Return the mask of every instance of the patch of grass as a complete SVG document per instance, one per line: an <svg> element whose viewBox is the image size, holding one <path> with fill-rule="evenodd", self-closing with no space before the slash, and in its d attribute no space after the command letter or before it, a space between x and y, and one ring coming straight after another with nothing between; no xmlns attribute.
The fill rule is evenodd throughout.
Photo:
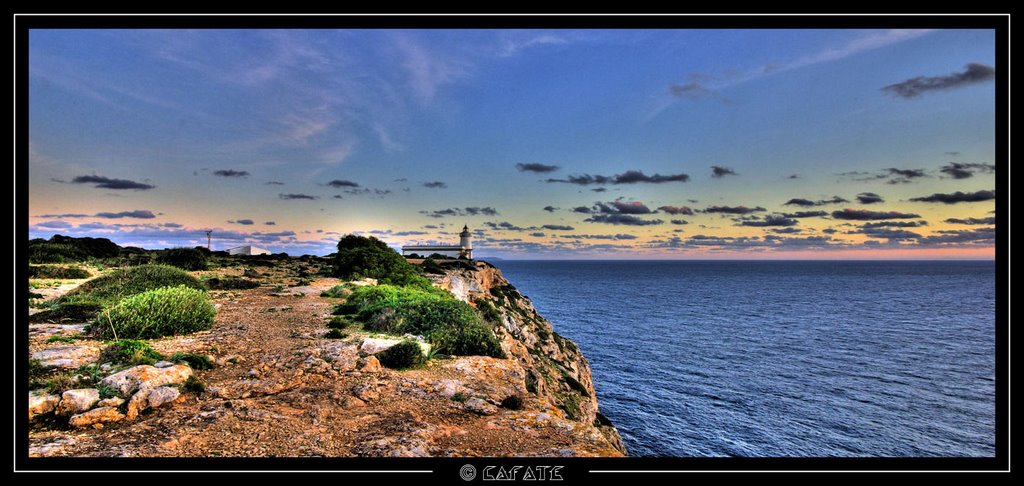
<svg viewBox="0 0 1024 486"><path fill-rule="evenodd" d="M49 393L59 395L68 390L78 388L78 383L71 372L64 371L62 372L58 372L52 375L43 382L43 385Z"/></svg>
<svg viewBox="0 0 1024 486"><path fill-rule="evenodd" d="M327 290L323 291L320 295L321 297L336 298L343 298L347 297L352 294L353 290L350 285L346 284L337 285Z"/></svg>
<svg viewBox="0 0 1024 486"><path fill-rule="evenodd" d="M458 392L453 395L452 394L451 400L461 403L465 403L470 397L465 394L462 392Z"/></svg>
<svg viewBox="0 0 1024 486"><path fill-rule="evenodd" d="M143 265L119 269L84 283L58 300L59 305L67 302L86 301L96 302L105 307L112 306L126 297L148 291L166 287L184 286L192 289L205 290L205 285L199 280L181 269L165 265Z"/></svg>
<svg viewBox="0 0 1024 486"><path fill-rule="evenodd" d="M28 273L30 278L49 279L82 279L91 277L88 271L79 267L69 267L53 265L30 265Z"/></svg>
<svg viewBox="0 0 1024 486"><path fill-rule="evenodd" d="M110 386L104 385L102 383L96 386L97 391L98 389L100 400L109 398L120 397L120 393L118 389Z"/></svg>
<svg viewBox="0 0 1024 486"><path fill-rule="evenodd" d="M215 310L205 291L183 286L161 288L148 291L126 298L97 318L89 330L103 337L112 337L116 334L120 339L149 339L172 335L191 333L209 329L213 323Z"/></svg>
<svg viewBox="0 0 1024 486"><path fill-rule="evenodd" d="M261 285L259 283L248 279L233 277L228 277L220 278L214 277L206 280L205 282L208 288L212 290L240 290L257 288Z"/></svg>
<svg viewBox="0 0 1024 486"><path fill-rule="evenodd" d="M59 335L55 335L50 337L45 341L48 343L66 343L71 344L75 342L74 338Z"/></svg>
<svg viewBox="0 0 1024 486"><path fill-rule="evenodd" d="M416 367L421 365L426 361L418 342L411 340L404 340L375 355L382 365L394 369L406 369Z"/></svg>
<svg viewBox="0 0 1024 486"><path fill-rule="evenodd" d="M521 410L523 407L523 400L520 396L516 395L512 395L505 398L501 403L501 407L506 408L512 410Z"/></svg>
<svg viewBox="0 0 1024 486"><path fill-rule="evenodd" d="M342 339L348 337L348 334L336 328L331 328L324 336L324 338L331 339Z"/></svg>
<svg viewBox="0 0 1024 486"><path fill-rule="evenodd" d="M338 329L343 329L352 325L352 322L345 318L341 316L333 316L327 324L327 328Z"/></svg>
<svg viewBox="0 0 1024 486"><path fill-rule="evenodd" d="M205 391L205 384L193 375L188 378L183 384L182 388L187 391L198 394Z"/></svg>
<svg viewBox="0 0 1024 486"><path fill-rule="evenodd" d="M164 358L161 354L156 351L145 341L129 339L123 339L113 343L102 350L100 356L101 362L112 362L120 364L133 365L151 365Z"/></svg>
<svg viewBox="0 0 1024 486"><path fill-rule="evenodd" d="M202 250L195 248L172 248L162 251L156 259L161 263L191 271L204 270L208 269L207 256Z"/></svg>
<svg viewBox="0 0 1024 486"><path fill-rule="evenodd" d="M177 363L185 363L195 370L209 370L214 368L215 366L212 360L207 355L192 353L176 352L168 359L172 362Z"/></svg>

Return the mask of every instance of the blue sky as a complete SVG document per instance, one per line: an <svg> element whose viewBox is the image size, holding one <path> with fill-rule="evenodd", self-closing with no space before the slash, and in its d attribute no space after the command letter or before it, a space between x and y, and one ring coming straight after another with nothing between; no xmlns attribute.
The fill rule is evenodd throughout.
<svg viewBox="0 0 1024 486"><path fill-rule="evenodd" d="M153 248L206 244L202 230L213 228L216 248L251 243L290 253L329 253L342 233L372 233L393 245L452 241L464 223L474 229L479 255L517 258L992 258L995 175L994 32L979 30L756 30L33 30L30 34L30 235L64 234L108 237L120 243Z"/></svg>

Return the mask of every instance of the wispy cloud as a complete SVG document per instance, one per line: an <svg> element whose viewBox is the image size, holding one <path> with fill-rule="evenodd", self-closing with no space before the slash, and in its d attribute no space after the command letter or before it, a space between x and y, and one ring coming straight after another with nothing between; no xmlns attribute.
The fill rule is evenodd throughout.
<svg viewBox="0 0 1024 486"><path fill-rule="evenodd" d="M963 71L945 75L928 77L920 76L908 79L904 81L883 87L882 91L904 98L914 98L928 92L954 89L993 80L995 79L995 70L992 66L976 63L972 63L965 66Z"/></svg>
<svg viewBox="0 0 1024 486"><path fill-rule="evenodd" d="M97 188L120 190L148 190L153 189L157 186L125 179L118 179L95 175L86 175L84 176L78 176L72 179L71 183L80 184L92 184Z"/></svg>

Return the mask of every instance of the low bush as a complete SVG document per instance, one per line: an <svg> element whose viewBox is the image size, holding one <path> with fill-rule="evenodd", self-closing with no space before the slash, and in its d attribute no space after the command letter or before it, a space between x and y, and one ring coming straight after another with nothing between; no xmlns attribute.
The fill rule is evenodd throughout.
<svg viewBox="0 0 1024 486"><path fill-rule="evenodd" d="M344 298L350 296L353 292L352 288L349 285L343 284L342 285L338 285L324 291L320 295L321 297L336 298Z"/></svg>
<svg viewBox="0 0 1024 486"><path fill-rule="evenodd" d="M74 261L82 261L92 258L109 258L118 256L121 248L109 239L103 238L91 238L87 237L77 238L60 235L55 235L48 240L33 239L28 242L28 254L30 263L60 263Z"/></svg>
<svg viewBox="0 0 1024 486"><path fill-rule="evenodd" d="M328 328L337 329L343 329L351 325L353 323L346 318L339 316L333 316L329 321L327 325Z"/></svg>
<svg viewBox="0 0 1024 486"><path fill-rule="evenodd" d="M143 265L135 267L121 268L84 283L58 300L58 304L77 301L92 301L105 306L110 306L129 296L160 288L182 286L194 289L205 290L205 285L199 280L181 269L166 265Z"/></svg>
<svg viewBox="0 0 1024 486"><path fill-rule="evenodd" d="M186 270L194 271L207 269L207 255L202 251L195 248L171 248L160 253L158 257L159 262Z"/></svg>
<svg viewBox="0 0 1024 486"><path fill-rule="evenodd" d="M480 322L472 322L459 325L447 325L439 328L430 333L429 337L432 344L438 351L448 355L473 355L488 356L496 358L506 358L505 354L493 332L487 325Z"/></svg>
<svg viewBox="0 0 1024 486"><path fill-rule="evenodd" d="M176 352L170 357L169 361L176 363L184 363L196 370L209 370L215 367L213 362L208 355L192 353Z"/></svg>
<svg viewBox="0 0 1024 486"><path fill-rule="evenodd" d="M383 285L358 287L345 303L335 307L335 314L348 315L364 323L364 329L393 334L403 334L408 333L426 336L439 352L450 355L482 355L502 358L504 354L489 325L483 322L478 311L468 304L454 298L451 294L436 288L426 289Z"/></svg>
<svg viewBox="0 0 1024 486"><path fill-rule="evenodd" d="M34 314L29 317L29 322L36 323L40 322L57 323L73 322L76 323L86 323L94 320L98 313L103 310L103 305L97 302L90 300L80 300L76 301L55 302L51 308Z"/></svg>
<svg viewBox="0 0 1024 486"><path fill-rule="evenodd" d="M406 369L422 365L426 361L418 342L411 340L404 340L375 355L382 365L394 369Z"/></svg>
<svg viewBox="0 0 1024 486"><path fill-rule="evenodd" d="M348 334L344 332L337 328L331 328L324 336L324 338L331 339L342 339L348 337Z"/></svg>
<svg viewBox="0 0 1024 486"><path fill-rule="evenodd" d="M424 272L430 274L444 274L445 270L432 258L427 258L422 262L421 266Z"/></svg>
<svg viewBox="0 0 1024 486"><path fill-rule="evenodd" d="M98 317L94 325L90 326L90 330L103 337L112 337L116 334L121 339L151 339L170 335L185 334L209 329L212 325L215 313L213 305L204 291L181 286L151 290L128 297Z"/></svg>
<svg viewBox="0 0 1024 486"><path fill-rule="evenodd" d="M164 358L163 356L152 348L147 342L138 340L126 339L122 339L111 344L101 351L100 358L100 362L110 362L129 365L151 365Z"/></svg>
<svg viewBox="0 0 1024 486"><path fill-rule="evenodd" d="M477 298L474 302L478 311L482 314L483 318L488 322L495 324L501 324L502 320L501 313L490 300L482 298Z"/></svg>
<svg viewBox="0 0 1024 486"><path fill-rule="evenodd" d="M187 391L194 393L201 393L205 391L205 384L193 375L188 377L184 383L182 388Z"/></svg>
<svg viewBox="0 0 1024 486"><path fill-rule="evenodd" d="M261 285L257 282L244 278L230 277L218 278L214 277L206 280L205 282L208 288L212 290L241 290L257 288Z"/></svg>
<svg viewBox="0 0 1024 486"><path fill-rule="evenodd" d="M82 279L91 277L89 272L79 267L68 267L53 265L31 265L29 268L29 278L50 279Z"/></svg>

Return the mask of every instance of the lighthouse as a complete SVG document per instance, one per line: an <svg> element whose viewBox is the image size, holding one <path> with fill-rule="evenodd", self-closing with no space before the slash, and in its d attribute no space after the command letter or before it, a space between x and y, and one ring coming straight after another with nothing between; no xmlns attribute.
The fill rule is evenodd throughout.
<svg viewBox="0 0 1024 486"><path fill-rule="evenodd" d="M460 257L464 256L469 259L472 259L472 252L471 235L468 229L468 225L464 225L464 227L460 235L460 248L461 246Z"/></svg>

